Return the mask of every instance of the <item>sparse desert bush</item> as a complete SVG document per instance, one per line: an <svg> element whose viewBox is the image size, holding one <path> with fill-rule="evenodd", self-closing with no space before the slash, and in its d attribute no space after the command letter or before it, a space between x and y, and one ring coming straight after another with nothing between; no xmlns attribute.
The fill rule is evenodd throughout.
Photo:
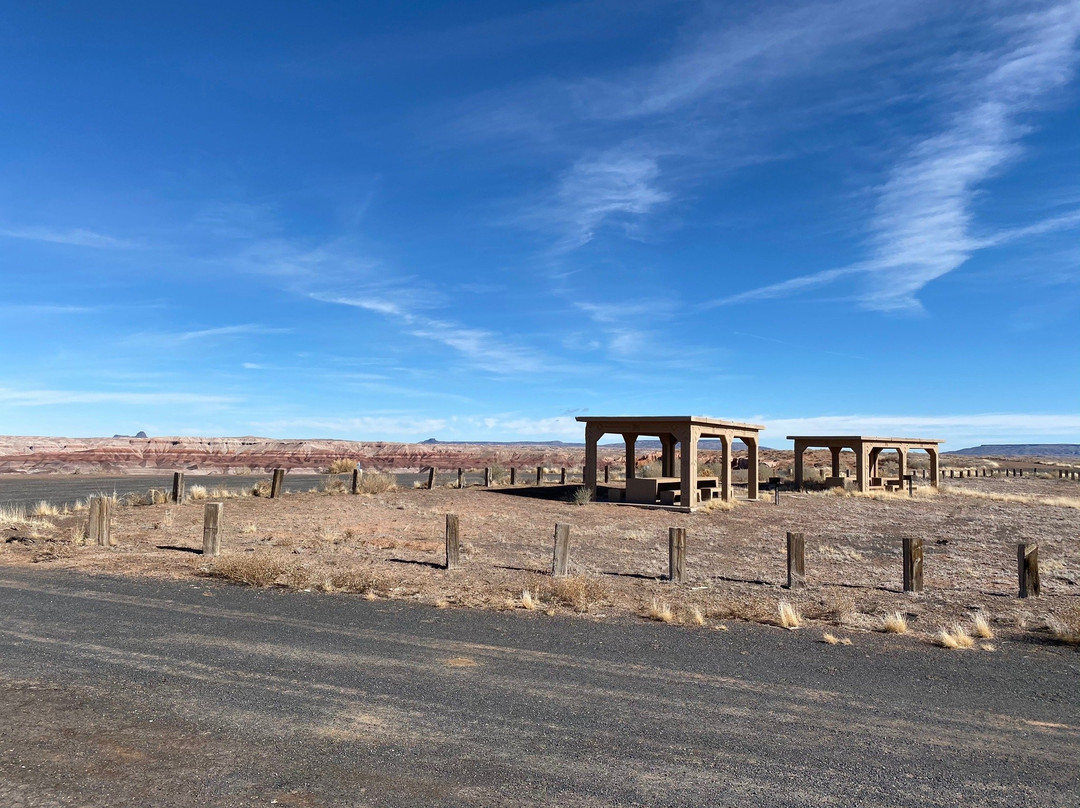
<svg viewBox="0 0 1080 808"><path fill-rule="evenodd" d="M778 605L778 617L779 625L785 628L792 629L799 628L802 623L802 619L796 607L786 601L780 601Z"/></svg>
<svg viewBox="0 0 1080 808"><path fill-rule="evenodd" d="M887 633L900 634L906 633L908 629L908 623L906 615L901 612L895 612L886 616L882 622L881 630Z"/></svg>
<svg viewBox="0 0 1080 808"><path fill-rule="evenodd" d="M572 496L572 502L577 505L584 505L590 503L593 497L592 492L588 487L583 486L575 489Z"/></svg>
<svg viewBox="0 0 1080 808"><path fill-rule="evenodd" d="M961 649L969 649L973 647L975 643L973 639L961 625L954 625L951 629L941 628L936 636L936 643L943 647L954 650Z"/></svg>
<svg viewBox="0 0 1080 808"><path fill-rule="evenodd" d="M527 610L535 610L537 604L531 593L528 589L524 589L521 594L521 606Z"/></svg>
<svg viewBox="0 0 1080 808"><path fill-rule="evenodd" d="M356 461L346 458L340 458L331 462L328 468L328 474L340 474L349 473L356 468Z"/></svg>
<svg viewBox="0 0 1080 808"><path fill-rule="evenodd" d="M210 576L252 586L266 587L273 585L290 567L280 558L264 553L238 553L218 556L208 565L207 572Z"/></svg>
<svg viewBox="0 0 1080 808"><path fill-rule="evenodd" d="M952 487L947 490L950 495L958 495L967 497L1000 502L1080 509L1080 497L1043 497L1027 494L1015 494L999 492L989 492L957 487Z"/></svg>
<svg viewBox="0 0 1080 808"><path fill-rule="evenodd" d="M376 471L370 471L364 473L359 481L359 489L362 493L369 494L376 494L388 492L396 489L396 481L393 475L388 473Z"/></svg>
<svg viewBox="0 0 1080 808"><path fill-rule="evenodd" d="M267 480L260 480L253 485L250 490L250 495L254 497L269 497L271 490L271 482Z"/></svg>
<svg viewBox="0 0 1080 808"><path fill-rule="evenodd" d="M648 478L657 478L662 476L662 465L660 461L653 461L639 468L637 472L637 477Z"/></svg>
<svg viewBox="0 0 1080 808"><path fill-rule="evenodd" d="M191 500L198 501L207 499L207 490L205 486L196 484L197 485L192 485L187 488L187 498Z"/></svg>
<svg viewBox="0 0 1080 808"><path fill-rule="evenodd" d="M255 522L248 522L240 528L240 533L243 535L254 535L257 531L257 527Z"/></svg>
<svg viewBox="0 0 1080 808"><path fill-rule="evenodd" d="M508 472L506 468L498 463L489 467L490 481L494 484L502 483L508 476Z"/></svg>
<svg viewBox="0 0 1080 808"><path fill-rule="evenodd" d="M855 599L849 594L844 592L825 596L818 603L808 603L803 606L803 613L806 618L814 620L824 620L843 623L849 619L855 610Z"/></svg>
<svg viewBox="0 0 1080 808"><path fill-rule="evenodd" d="M329 475L324 478L321 487L322 492L326 494L342 494L347 493L350 489L341 478L333 475Z"/></svg>
<svg viewBox="0 0 1080 808"><path fill-rule="evenodd" d="M690 620L694 625L701 626L705 625L705 619L704 615L699 607L695 605L691 607L689 614Z"/></svg>
<svg viewBox="0 0 1080 808"><path fill-rule="evenodd" d="M707 501L704 507L705 512L729 512L735 509L738 505L737 501L733 498L729 500L714 498Z"/></svg>

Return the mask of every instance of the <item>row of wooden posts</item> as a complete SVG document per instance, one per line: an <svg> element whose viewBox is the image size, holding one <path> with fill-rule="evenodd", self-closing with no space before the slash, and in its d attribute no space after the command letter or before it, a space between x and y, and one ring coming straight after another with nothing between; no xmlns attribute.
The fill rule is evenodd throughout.
<svg viewBox="0 0 1080 808"><path fill-rule="evenodd" d="M1033 543L1017 543L1019 598L1041 594L1038 560L1038 545ZM923 592L923 540L919 538L902 538L903 567L903 591L908 592ZM806 587L805 560L805 535L801 532L788 532L786 536L787 558L787 588L800 589ZM90 500L89 539L104 547L114 543L111 536L111 510L113 499L106 497L95 497ZM207 503L204 508L203 555L216 556L220 553L220 535L223 523L223 503ZM669 580L676 583L684 581L686 572L686 528L672 526L669 530ZM570 554L570 525L556 523L551 571L557 578L568 574ZM446 514L445 529L445 568L450 571L460 566L460 524L457 514Z"/></svg>
<svg viewBox="0 0 1080 808"><path fill-rule="evenodd" d="M1004 476L1009 477L1023 477L1025 470L1021 468L1005 468L999 469L987 468L975 469L948 469L948 477L951 478ZM1058 479L1080 480L1080 471L1061 469L1057 469ZM1029 472L1033 477L1041 471L1036 468L1031 468ZM940 473L942 479L946 479L946 470L942 469ZM1050 470L1043 470L1044 473L1051 473Z"/></svg>

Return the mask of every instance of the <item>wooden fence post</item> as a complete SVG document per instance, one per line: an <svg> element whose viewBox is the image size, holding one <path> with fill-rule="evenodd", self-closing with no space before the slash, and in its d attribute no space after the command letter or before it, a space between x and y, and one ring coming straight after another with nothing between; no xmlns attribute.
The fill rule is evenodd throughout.
<svg viewBox="0 0 1080 808"><path fill-rule="evenodd" d="M516 467L510 467L510 486L516 485Z"/></svg>
<svg viewBox="0 0 1080 808"><path fill-rule="evenodd" d="M490 467L485 467L484 472L484 487L489 488L491 484L491 471Z"/></svg>
<svg viewBox="0 0 1080 808"><path fill-rule="evenodd" d="M172 501L177 504L182 504L185 496L185 484L183 472L174 472L173 478L172 497Z"/></svg>
<svg viewBox="0 0 1080 808"><path fill-rule="evenodd" d="M111 511L112 499L108 497L91 497L89 505L88 528L88 540L104 547L112 546L111 527Z"/></svg>
<svg viewBox="0 0 1080 808"><path fill-rule="evenodd" d="M683 582L685 574L686 542L686 528L672 527L669 531L669 581L676 583Z"/></svg>
<svg viewBox="0 0 1080 808"><path fill-rule="evenodd" d="M560 484L565 486L567 477L566 474L566 468L562 466L560 476Z"/></svg>
<svg viewBox="0 0 1080 808"><path fill-rule="evenodd" d="M270 498L276 498L281 495L285 472L284 468L276 468L273 472L270 495Z"/></svg>
<svg viewBox="0 0 1080 808"><path fill-rule="evenodd" d="M431 490L433 487L435 475L435 467L431 466L429 469L427 484L427 489Z"/></svg>
<svg viewBox="0 0 1080 808"><path fill-rule="evenodd" d="M787 552L787 587L790 589L805 588L805 541L803 532L787 532L786 536Z"/></svg>
<svg viewBox="0 0 1080 808"><path fill-rule="evenodd" d="M457 514L446 514L445 540L446 556L446 561L445 568L448 570L457 568L459 565L459 520Z"/></svg>
<svg viewBox="0 0 1080 808"><path fill-rule="evenodd" d="M536 466L536 485L538 486L542 485L543 475L543 466Z"/></svg>
<svg viewBox="0 0 1080 808"><path fill-rule="evenodd" d="M223 511L223 503L207 503L204 508L203 555L214 556L220 555L220 533Z"/></svg>
<svg viewBox="0 0 1080 808"><path fill-rule="evenodd" d="M919 538L907 538L903 539L903 591L908 592L923 592L923 540Z"/></svg>
<svg viewBox="0 0 1080 808"><path fill-rule="evenodd" d="M359 493L360 472L359 469L355 469L352 471L351 484L351 493L355 495Z"/></svg>
<svg viewBox="0 0 1080 808"><path fill-rule="evenodd" d="M462 468L458 468L457 481L457 485L458 489L462 489L465 487L464 480L464 471Z"/></svg>
<svg viewBox="0 0 1080 808"><path fill-rule="evenodd" d="M561 577L568 575L569 561L569 547L570 525L557 523L555 527L552 569L552 576Z"/></svg>
<svg viewBox="0 0 1080 808"><path fill-rule="evenodd" d="M1032 544L1018 543L1017 550L1019 589L1019 598L1026 598L1033 595L1038 597L1041 593L1038 564L1038 544Z"/></svg>

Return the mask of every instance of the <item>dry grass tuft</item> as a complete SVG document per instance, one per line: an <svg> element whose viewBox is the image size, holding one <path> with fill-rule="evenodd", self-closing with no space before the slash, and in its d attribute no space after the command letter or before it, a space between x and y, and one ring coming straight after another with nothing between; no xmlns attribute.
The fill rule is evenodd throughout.
<svg viewBox="0 0 1080 808"><path fill-rule="evenodd" d="M248 522L240 528L240 533L243 535L254 535L257 531L257 526L255 522Z"/></svg>
<svg viewBox="0 0 1080 808"><path fill-rule="evenodd" d="M205 486L201 485L192 485L187 488L186 495L188 499L198 501L207 499L207 490Z"/></svg>
<svg viewBox="0 0 1080 808"><path fill-rule="evenodd" d="M901 612L895 612L888 615L883 619L881 629L884 633L902 634L906 633L908 629L908 623L906 615Z"/></svg>
<svg viewBox="0 0 1080 808"><path fill-rule="evenodd" d="M656 621L667 623L671 623L674 617L671 606L665 602L661 602L654 599L648 613L649 618Z"/></svg>
<svg viewBox="0 0 1080 808"><path fill-rule="evenodd" d="M704 509L707 512L729 512L733 510L737 507L737 501L733 498L729 500L717 499L711 499L705 504Z"/></svg>
<svg viewBox="0 0 1080 808"><path fill-rule="evenodd" d="M44 518L60 516L60 509L54 505L43 500L36 503L30 513L31 516Z"/></svg>
<svg viewBox="0 0 1080 808"><path fill-rule="evenodd" d="M986 614L980 611L976 611L972 616L972 621L975 635L979 638L989 640L994 638L994 633Z"/></svg>
<svg viewBox="0 0 1080 808"><path fill-rule="evenodd" d="M521 604L524 609L532 611L536 609L537 605L531 593L528 589L524 589L521 594Z"/></svg>
<svg viewBox="0 0 1080 808"><path fill-rule="evenodd" d="M963 488L949 488L949 494L992 501L1021 504L1080 509L1080 497L1043 497L1027 494L1015 494L1000 492L989 492Z"/></svg>
<svg viewBox="0 0 1080 808"><path fill-rule="evenodd" d="M779 626L789 629L798 629L802 624L802 619L796 607L786 601L782 601L778 604Z"/></svg>
<svg viewBox="0 0 1080 808"><path fill-rule="evenodd" d="M1080 606L1073 606L1059 615L1049 615L1046 620L1046 625L1052 636L1059 642L1067 644L1080 644Z"/></svg>
<svg viewBox="0 0 1080 808"><path fill-rule="evenodd" d="M991 643L981 643L979 646L981 650L991 652L995 651L996 647Z"/></svg>
<svg viewBox="0 0 1080 808"><path fill-rule="evenodd" d="M391 474L375 471L364 472L359 481L359 489L361 493L374 495L391 491L397 489L395 478Z"/></svg>
<svg viewBox="0 0 1080 808"><path fill-rule="evenodd" d="M26 512L22 507L6 505L0 507L0 528L10 528L23 526L28 523L28 518Z"/></svg>
<svg viewBox="0 0 1080 808"><path fill-rule="evenodd" d="M327 494L344 494L350 492L350 487L340 477L329 475L323 479L321 486L321 492Z"/></svg>
<svg viewBox="0 0 1080 808"><path fill-rule="evenodd" d="M840 641L838 637L828 632L824 632L822 638L824 643L828 644L833 645L839 644Z"/></svg>
<svg viewBox="0 0 1080 808"><path fill-rule="evenodd" d="M698 606L692 606L689 613L691 622L695 625L700 626L705 625L705 617L701 610Z"/></svg>
<svg viewBox="0 0 1080 808"><path fill-rule="evenodd" d="M329 465L327 473L331 475L349 473L356 468L356 461L346 458L342 458L333 460Z"/></svg>
<svg viewBox="0 0 1080 808"><path fill-rule="evenodd" d="M975 644L974 640L961 625L956 624L950 629L942 628L936 636L937 643L943 647L955 650L958 649L971 649Z"/></svg>

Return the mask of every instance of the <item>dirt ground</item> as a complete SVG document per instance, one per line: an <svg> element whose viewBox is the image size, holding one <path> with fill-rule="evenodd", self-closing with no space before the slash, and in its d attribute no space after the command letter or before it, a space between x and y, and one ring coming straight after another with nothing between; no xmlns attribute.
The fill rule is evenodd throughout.
<svg viewBox="0 0 1080 808"><path fill-rule="evenodd" d="M808 625L835 633L881 630L888 614L905 614L911 636L932 642L940 629L962 624L971 630L973 612L984 612L994 633L1003 638L1051 639L1047 624L1076 622L1080 613L1080 481L1028 477L946 479L939 493L924 485L915 495L839 496L833 493L782 493L779 506L766 491L758 502L739 500L734 508L687 513L599 502L576 506L571 500L572 489L545 488L550 499L527 496L525 489L439 488L353 496L346 493L306 492L275 499L249 496L225 499L221 557L202 557L203 503L116 506L113 519L114 548L97 547L85 541L86 510L21 519L8 513L0 534L0 565L44 564L106 574L175 578L215 575L244 583L417 601L441 608L534 609L551 613L579 613L594 619L632 615L721 628L726 620L776 621L780 602L793 603ZM1017 599L1016 543L1038 542L1043 595L1025 600ZM925 543L925 592L907 595L901 591L901 538L922 537ZM786 590L785 532L805 532L807 589ZM687 528L687 580L682 585L667 582L669 527ZM571 525L571 577L558 580L550 576L554 524ZM443 570L445 513L459 515L463 556L460 569Z"/></svg>

